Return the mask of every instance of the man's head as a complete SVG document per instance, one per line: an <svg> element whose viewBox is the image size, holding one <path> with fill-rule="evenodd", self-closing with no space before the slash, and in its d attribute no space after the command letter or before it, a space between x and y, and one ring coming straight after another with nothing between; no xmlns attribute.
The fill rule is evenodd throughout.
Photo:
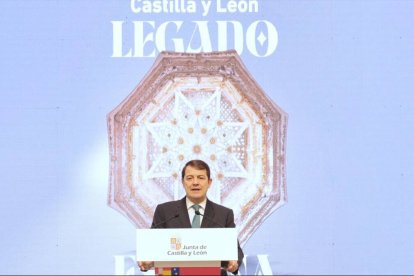
<svg viewBox="0 0 414 276"><path fill-rule="evenodd" d="M183 186L186 192L186 196L194 203L199 203L203 201L206 197L207 192L212 182L210 175L210 169L208 165L204 161L198 160L194 160L187 162L182 171L182 180Z"/></svg>

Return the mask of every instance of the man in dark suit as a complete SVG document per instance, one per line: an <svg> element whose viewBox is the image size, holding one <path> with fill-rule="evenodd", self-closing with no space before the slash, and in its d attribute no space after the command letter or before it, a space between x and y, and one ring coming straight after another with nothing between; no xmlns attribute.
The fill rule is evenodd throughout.
<svg viewBox="0 0 414 276"><path fill-rule="evenodd" d="M180 200L167 202L157 206L155 211L151 228L189 228L193 227L210 228L219 228L223 227L230 228L235 228L234 215L232 210L209 200L206 195L208 190L212 183L209 166L203 161L199 160L192 160L185 165L182 171L182 180L183 186L186 192L186 196ZM242 249L238 243L238 260L223 261L221 265L224 270L237 274L239 266L240 266L244 256ZM153 262L137 262L140 269L144 271L147 270L153 266ZM227 274L223 270L222 273Z"/></svg>

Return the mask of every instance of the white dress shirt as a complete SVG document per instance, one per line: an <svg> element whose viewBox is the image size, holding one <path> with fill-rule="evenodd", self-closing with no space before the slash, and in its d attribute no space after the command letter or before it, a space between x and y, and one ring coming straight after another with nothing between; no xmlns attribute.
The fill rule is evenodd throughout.
<svg viewBox="0 0 414 276"><path fill-rule="evenodd" d="M194 208L192 208L193 205L197 205L191 201L186 197L186 205L188 212L190 220L190 224L192 222L195 215L195 211ZM204 201L198 204L200 207L199 212L204 215L206 204L207 199L204 200ZM201 226L203 218L203 216L200 216L200 226Z"/></svg>

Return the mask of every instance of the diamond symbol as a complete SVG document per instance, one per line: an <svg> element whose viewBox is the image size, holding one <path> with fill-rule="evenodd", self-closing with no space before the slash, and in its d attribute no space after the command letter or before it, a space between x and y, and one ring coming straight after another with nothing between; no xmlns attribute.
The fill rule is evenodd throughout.
<svg viewBox="0 0 414 276"><path fill-rule="evenodd" d="M257 38L257 39L259 42L262 47L264 43L267 39L267 37L262 33L264 32L260 32L260 34Z"/></svg>

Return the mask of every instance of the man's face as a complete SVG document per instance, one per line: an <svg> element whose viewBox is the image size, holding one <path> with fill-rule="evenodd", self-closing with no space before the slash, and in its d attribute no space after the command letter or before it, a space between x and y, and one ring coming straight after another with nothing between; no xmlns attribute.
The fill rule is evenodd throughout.
<svg viewBox="0 0 414 276"><path fill-rule="evenodd" d="M186 192L187 197L194 203L201 203L206 197L207 192L211 184L211 179L208 179L206 170L200 170L190 166L186 166L185 172L184 179L182 180L184 188Z"/></svg>

